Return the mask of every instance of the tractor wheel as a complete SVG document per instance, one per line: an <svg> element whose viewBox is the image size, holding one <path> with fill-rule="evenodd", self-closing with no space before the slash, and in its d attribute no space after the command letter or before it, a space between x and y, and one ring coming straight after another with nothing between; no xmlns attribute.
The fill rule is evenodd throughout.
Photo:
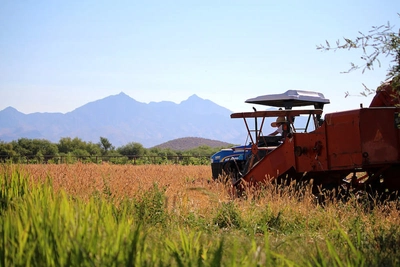
<svg viewBox="0 0 400 267"><path fill-rule="evenodd" d="M230 194L232 198L242 197L244 191L243 188L240 171L237 169L241 167L241 163L238 164L232 161L231 161L224 163L223 168L224 181L226 184L230 184L231 189L230 190Z"/></svg>
<svg viewBox="0 0 400 267"><path fill-rule="evenodd" d="M232 172L230 164L230 162L223 162L225 163L220 163L222 164L221 169L221 171L216 180L220 181L218 182L226 183L230 182L231 178L231 174Z"/></svg>
<svg viewBox="0 0 400 267"><path fill-rule="evenodd" d="M223 166L223 173L225 173L227 181L232 181L237 179L239 175L239 172L236 167L234 163L235 162L230 161L228 162L226 162Z"/></svg>

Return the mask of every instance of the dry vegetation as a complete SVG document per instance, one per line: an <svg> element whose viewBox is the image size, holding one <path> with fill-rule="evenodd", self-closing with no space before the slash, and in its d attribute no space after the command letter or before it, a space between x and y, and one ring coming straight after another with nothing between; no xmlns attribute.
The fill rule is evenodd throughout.
<svg viewBox="0 0 400 267"><path fill-rule="evenodd" d="M18 166L22 171L27 173L34 181L43 181L49 177L55 190L59 190L61 188L71 195L85 199L88 199L95 194L109 194L117 200L124 198L132 198L157 184L159 188L165 190L165 195L167 198L168 209L178 210L195 211L202 213L207 213L212 206L219 201L225 201L229 199L228 189L222 184L211 181L211 168L207 166L158 165L116 165L104 164L100 165L94 164L67 164L57 165L47 164L45 165L22 165Z"/></svg>
<svg viewBox="0 0 400 267"><path fill-rule="evenodd" d="M390 206L394 203L380 206L370 212L364 213L365 204L354 199L346 203L332 201L323 208L316 204L315 198L307 188L299 192L295 192L289 187L277 192L275 187L270 186L261 191L252 192L248 190L246 194L252 197L242 199L232 198L232 191L229 185L216 182L211 179L211 168L207 166L153 165L69 164L57 165L47 164L45 165L25 165L15 166L28 175L34 181L44 181L49 177L55 190L63 189L72 196L87 199L97 194L111 196L117 204L118 200L139 197L156 184L164 193L166 198L166 206L169 211L184 214L194 212L200 216L211 215L215 209L219 208L221 203L234 202L242 217L251 221L251 217L258 218L261 213L268 213L272 217L278 217L294 227L301 221L302 227L328 231L336 226L334 224L347 225L352 223L352 217L363 220L368 224L371 216L381 219L373 225L367 227L381 227L385 225L394 225L396 220L400 220L399 210Z"/></svg>
<svg viewBox="0 0 400 267"><path fill-rule="evenodd" d="M99 231L105 234L101 251L108 251L109 240L115 240L116 228L131 229L133 220L144 222L149 228L148 242L141 245L153 244L155 240L166 237L174 243L174 247L181 253L180 243L194 242L194 251L203 246L195 240L189 241L185 238L193 238L195 233L204 233L202 237L210 252L218 254L218 247L224 240L223 263L245 260L251 267L255 261L265 262L265 254L259 254L259 249L263 247L271 260L282 259L285 266L379 266L396 266L400 263L398 247L400 240L399 227L400 214L398 202L387 202L370 209L369 203L353 197L347 202L333 201L325 203L323 207L315 202L315 198L307 187L297 190L293 187L277 188L270 185L258 190L247 190L244 198L232 198L230 186L211 180L211 166L78 164L62 165L43 164L45 165L2 165L2 171L4 182L10 177L27 177L31 183L44 184L43 196L36 191L20 198L26 202L17 202L14 195L22 195L14 188L24 188L19 186L3 187L11 189L5 195L12 205L22 205L20 209L6 209L7 214L21 218L20 234L24 233L25 226L37 222L37 235L31 234L31 244L34 244L46 227L54 227L65 221L74 225L72 213L88 217L86 224L96 215L100 222L107 222L98 226L109 230L109 232ZM19 244L19 232L8 237L9 233L14 233L14 219L6 220L8 227L3 233L15 244ZM172 244L160 242L151 253L164 253L163 260L171 263L171 255L165 253L165 248ZM69 199L57 202L55 197L46 192L50 188L55 191L65 191ZM61 214L45 220L35 220L48 215L47 206L42 203L49 203L54 206L52 210ZM96 245L98 234L89 237L87 242L93 245L91 249L97 253L98 249ZM58 249L63 250L71 244L66 240ZM36 211L24 207L37 202ZM38 248L36 252L40 262L42 250ZM42 243L45 248L50 241L46 239ZM46 186L46 180L51 181L52 187ZM51 226L41 226L49 220ZM90 226L75 224L85 229ZM199 259L195 257L188 260L195 262ZM183 228L186 235L179 236ZM103 211L92 212L97 207ZM57 221L58 216L63 216L61 221ZM87 208L80 206L81 200ZM135 232L126 230L127 235ZM127 247L121 242L121 248ZM48 249L53 254L51 245ZM14 254L9 254L10 261ZM26 259L21 256L21 263ZM88 235L84 230L82 236Z"/></svg>
<svg viewBox="0 0 400 267"><path fill-rule="evenodd" d="M142 197L142 193L152 188L155 184L165 193L167 209L178 215L186 215L192 212L201 217L210 217L221 207L221 203L234 203L242 216L250 221L254 218L254 224L258 224L257 220L261 214L266 213L273 217L280 216L280 220L284 220L295 227L298 221L306 221L305 225L315 226L315 221L329 227L325 229L331 229L335 224L334 220L319 221L320 207L316 206L314 196L307 190L299 197L289 189L277 193L273 187L265 188L260 192L245 192L252 198L233 198L231 186L212 180L210 166L155 165L140 165L80 164L44 165L23 165L15 166L25 173L35 182L39 181L44 182L48 177L56 191L62 189L72 196L88 200L93 195L108 195L117 202L122 199ZM350 214L344 214L342 209L337 210L334 205L325 211L330 218L341 218ZM311 214L315 213L315 217Z"/></svg>

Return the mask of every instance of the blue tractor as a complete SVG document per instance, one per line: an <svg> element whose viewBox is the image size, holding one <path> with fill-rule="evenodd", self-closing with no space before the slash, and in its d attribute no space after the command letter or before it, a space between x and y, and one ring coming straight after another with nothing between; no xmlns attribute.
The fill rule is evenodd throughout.
<svg viewBox="0 0 400 267"><path fill-rule="evenodd" d="M231 148L223 149L211 156L211 163L212 173L213 179L218 179L219 176L224 174L224 173L228 174L232 173L232 170L237 169L237 170L242 169L247 159L251 154L251 144L246 146L236 146Z"/></svg>
<svg viewBox="0 0 400 267"><path fill-rule="evenodd" d="M252 144L251 142L247 145L241 146L237 146L230 148L223 149L211 156L211 160L212 176L214 180L218 179L222 175L226 174L229 178L238 179L246 172L248 160L252 154ZM260 136L258 146L265 146L269 148L260 153L264 154L269 152L281 143L282 138L279 136Z"/></svg>

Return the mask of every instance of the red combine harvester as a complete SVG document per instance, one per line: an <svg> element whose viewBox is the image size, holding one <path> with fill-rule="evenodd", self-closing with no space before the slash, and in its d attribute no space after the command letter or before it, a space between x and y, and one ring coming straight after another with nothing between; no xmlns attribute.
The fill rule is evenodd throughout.
<svg viewBox="0 0 400 267"><path fill-rule="evenodd" d="M290 179L299 182L309 182L313 179L313 186L315 193L322 189L330 190L344 187L356 190L364 190L369 189L379 192L392 192L400 190L400 116L399 97L393 93L390 83L380 87L371 103L370 107L328 114L322 119L323 106L330 103L322 94L313 92L290 90L283 94L261 96L246 100L247 103L271 106L280 108L280 110L247 112L230 114L232 119L240 118L244 120L251 143L251 154L242 168L231 168L231 176L235 187L251 184L272 182L281 183ZM273 137L276 142L276 136L264 136L262 131L265 119L270 117L279 118L282 123L282 135L278 145L270 146L268 140ZM301 116L307 118L304 128L296 128L294 123ZM248 119L254 120L255 129L249 129ZM313 105L313 109L298 109L296 108Z"/></svg>

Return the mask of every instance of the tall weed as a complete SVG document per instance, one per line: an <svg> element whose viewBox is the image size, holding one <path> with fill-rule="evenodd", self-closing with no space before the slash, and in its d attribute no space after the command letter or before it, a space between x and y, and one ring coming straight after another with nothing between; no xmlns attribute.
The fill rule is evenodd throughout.
<svg viewBox="0 0 400 267"><path fill-rule="evenodd" d="M134 204L135 218L141 223L154 225L158 224L165 225L167 221L168 215L167 208L166 210L165 203L166 199L164 193L166 189L160 189L158 185L154 183L152 188L145 191L138 195L138 198L134 201L133 206Z"/></svg>

